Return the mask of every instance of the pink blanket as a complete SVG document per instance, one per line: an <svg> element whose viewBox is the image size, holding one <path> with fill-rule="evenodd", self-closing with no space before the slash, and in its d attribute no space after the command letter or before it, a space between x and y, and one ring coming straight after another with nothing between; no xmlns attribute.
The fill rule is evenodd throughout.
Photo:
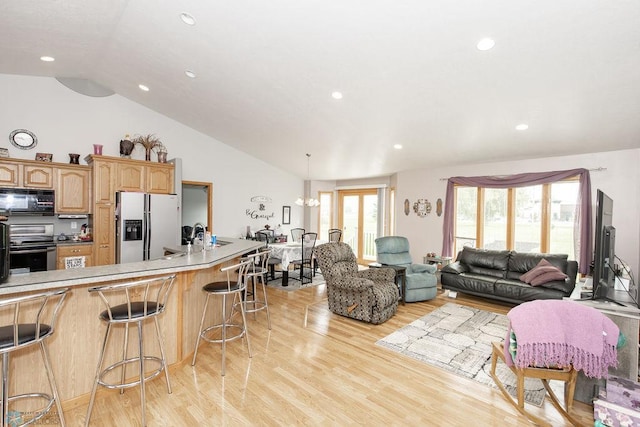
<svg viewBox="0 0 640 427"><path fill-rule="evenodd" d="M507 315L510 321L510 328L515 334L517 344L515 364L517 367L544 366L567 366L572 363L574 368L583 371L586 376L599 378L607 376L608 368L617 366L617 354L616 347L618 340L619 329L611 320L596 309L569 300L539 300L521 304L511 310ZM505 343L505 355L508 361L512 361L508 352L509 331Z"/></svg>

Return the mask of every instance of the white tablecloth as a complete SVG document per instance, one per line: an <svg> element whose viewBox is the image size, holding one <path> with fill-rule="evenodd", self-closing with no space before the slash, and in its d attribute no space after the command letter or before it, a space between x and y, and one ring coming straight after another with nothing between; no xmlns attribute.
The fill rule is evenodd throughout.
<svg viewBox="0 0 640 427"><path fill-rule="evenodd" d="M281 263L283 269L288 269L289 265L292 261L302 259L302 250L301 243L297 242L288 242L284 243L273 243L268 245L271 250L271 258L278 258L282 260ZM316 246L323 243L326 243L326 241L316 240Z"/></svg>

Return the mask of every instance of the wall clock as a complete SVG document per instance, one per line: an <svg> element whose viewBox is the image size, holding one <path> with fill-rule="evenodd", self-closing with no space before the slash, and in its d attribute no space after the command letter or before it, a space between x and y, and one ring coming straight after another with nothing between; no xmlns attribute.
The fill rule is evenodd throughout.
<svg viewBox="0 0 640 427"><path fill-rule="evenodd" d="M11 144L20 149L26 150L34 148L37 144L37 138L34 133L28 130L24 129L16 129L10 133L9 138Z"/></svg>
<svg viewBox="0 0 640 427"><path fill-rule="evenodd" d="M431 204L428 200L424 199L417 199L419 200L415 202L413 206L414 211L419 217L423 217L430 213L432 208Z"/></svg>

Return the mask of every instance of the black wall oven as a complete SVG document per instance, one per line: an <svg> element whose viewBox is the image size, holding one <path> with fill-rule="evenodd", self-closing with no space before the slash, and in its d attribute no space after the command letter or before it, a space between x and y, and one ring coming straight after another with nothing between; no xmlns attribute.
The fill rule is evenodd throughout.
<svg viewBox="0 0 640 427"><path fill-rule="evenodd" d="M54 241L53 224L22 224L20 225L10 225L9 234L10 242L9 257L10 273L14 274L43 271L56 270L57 254L56 245Z"/></svg>

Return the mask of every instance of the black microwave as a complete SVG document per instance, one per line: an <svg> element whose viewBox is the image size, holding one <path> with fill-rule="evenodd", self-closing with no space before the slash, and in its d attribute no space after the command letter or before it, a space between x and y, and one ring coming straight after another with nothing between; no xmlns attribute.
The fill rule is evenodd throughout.
<svg viewBox="0 0 640 427"><path fill-rule="evenodd" d="M13 215L38 215L53 216L55 209L55 197L54 190L33 189L11 188L0 188L0 215L12 216Z"/></svg>

